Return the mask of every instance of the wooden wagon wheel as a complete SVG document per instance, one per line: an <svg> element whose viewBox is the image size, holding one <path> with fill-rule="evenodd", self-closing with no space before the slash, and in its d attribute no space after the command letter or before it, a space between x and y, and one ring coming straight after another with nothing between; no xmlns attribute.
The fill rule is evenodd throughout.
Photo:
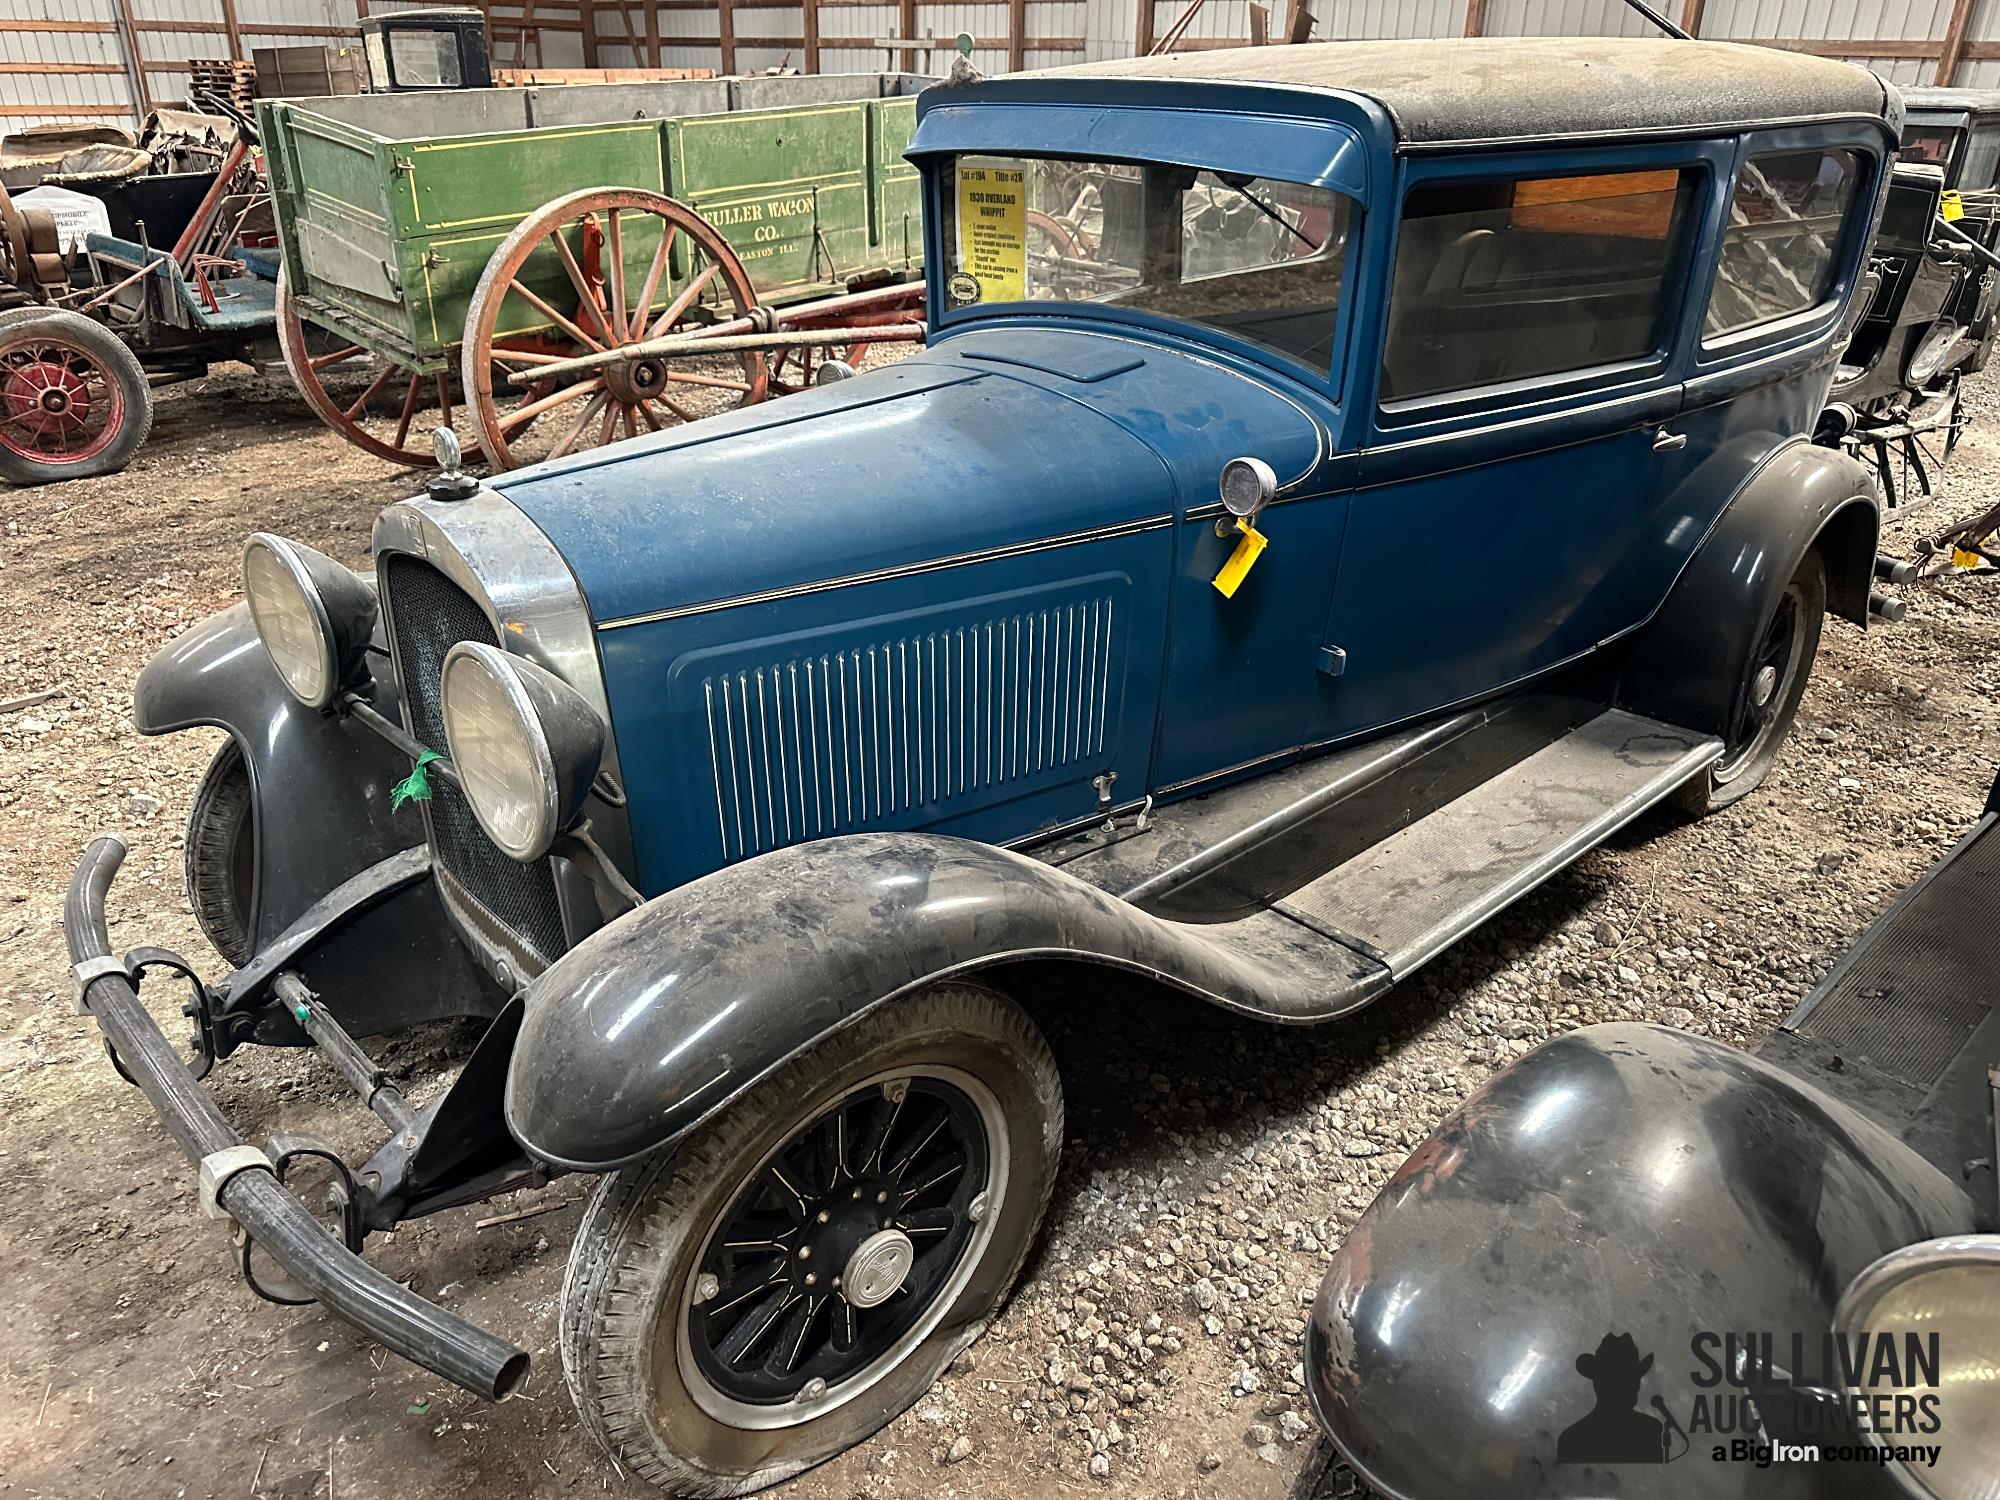
<svg viewBox="0 0 2000 1500"><path fill-rule="evenodd" d="M730 244L699 213L672 199L643 189L589 189L555 200L522 221L494 252L469 303L461 367L478 434L496 469L519 467L762 400L769 393L770 373L762 353L754 350L696 360L634 357L555 375L522 387L507 377L668 336L691 336L751 313L758 303L748 274Z"/></svg>
<svg viewBox="0 0 2000 1500"><path fill-rule="evenodd" d="M467 462L480 460L476 441L467 437L465 403L457 397L453 373L419 374L332 331L304 322L290 288L286 269L281 266L276 290L276 322L281 354L294 383L311 409L346 440L376 456L406 467L434 468L431 433L439 424L458 428Z"/></svg>
<svg viewBox="0 0 2000 1500"><path fill-rule="evenodd" d="M1052 242L1057 253L1067 258L1078 259L1087 258L1088 254L1080 232L1060 218L1040 210L1030 209L1025 211L1026 227L1040 233Z"/></svg>

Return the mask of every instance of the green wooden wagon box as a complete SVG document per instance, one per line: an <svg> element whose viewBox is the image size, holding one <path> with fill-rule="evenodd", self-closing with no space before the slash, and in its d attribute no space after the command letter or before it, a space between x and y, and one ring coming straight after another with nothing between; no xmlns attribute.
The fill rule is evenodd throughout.
<svg viewBox="0 0 2000 1500"><path fill-rule="evenodd" d="M426 462L432 425L453 421L498 466L623 436L805 383L824 343L683 361L616 363L586 382L533 382L537 367L679 334L763 332L815 322L814 304L863 321L920 319L922 235L916 173L903 159L922 77L870 73L497 89L266 102L259 112L285 262L278 317L288 365L310 405L352 441L399 462Z"/></svg>

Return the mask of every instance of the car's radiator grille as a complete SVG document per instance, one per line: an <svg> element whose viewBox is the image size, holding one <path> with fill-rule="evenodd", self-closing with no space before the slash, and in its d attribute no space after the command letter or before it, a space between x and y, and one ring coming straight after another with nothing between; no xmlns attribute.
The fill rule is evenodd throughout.
<svg viewBox="0 0 2000 1500"><path fill-rule="evenodd" d="M733 860L805 840L866 829L901 826L1067 780L1102 760L1120 699L1121 617L1113 594L1061 588L1048 605L991 615L961 606L923 620L923 627L823 648L764 655L753 643L724 669L699 679L699 712L705 717L716 821L723 858Z"/></svg>
<svg viewBox="0 0 2000 1500"><path fill-rule="evenodd" d="M383 558L380 583L393 626L392 647L411 732L426 747L445 753L446 745L439 681L444 656L453 645L466 640L498 644L493 626L476 602L426 561L391 552ZM507 856L487 838L460 790L433 776L428 816L438 862L494 921L507 928L546 961L559 957L566 945L553 875L546 860L524 865Z"/></svg>

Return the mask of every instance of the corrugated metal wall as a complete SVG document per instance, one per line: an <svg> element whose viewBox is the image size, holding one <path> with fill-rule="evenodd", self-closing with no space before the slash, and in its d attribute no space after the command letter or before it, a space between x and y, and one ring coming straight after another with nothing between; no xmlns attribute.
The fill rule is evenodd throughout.
<svg viewBox="0 0 2000 1500"><path fill-rule="evenodd" d="M0 128L12 130L56 118L133 119L139 102L121 0L0 0ZM1703 0L1700 27L1703 37L1780 43L1857 60L1899 83L1933 83L1956 0ZM883 40L913 40L917 70L943 72L961 31L975 37L974 64L990 74L1009 68L1009 5L1003 0L917 0L913 36L904 39L901 4L827 0L815 5L822 72L900 68L903 49L875 46ZM1475 6L1486 34L1648 34L1648 24L1619 0L1305 0L1318 39L1462 36ZM1188 0L1025 0L1025 67L1131 55L1141 37L1142 6L1153 38L1165 37L1188 9ZM190 60L230 55L221 0L130 0L145 100L184 98ZM271 45L333 43L353 34L361 7L377 13L420 6L437 0L235 0L243 53ZM523 36L523 0L488 0L496 62L555 68L585 66L584 35L575 0L539 0L535 30ZM804 0L734 0L735 67L743 72L804 63ZM712 6L671 5L656 10L662 66L721 68L720 17ZM597 67L648 65L644 0L597 0ZM2000 89L2000 0L1972 0L1955 83ZM1187 47L1229 45L1249 38L1249 0L1205 0L1185 29ZM1283 31L1289 0L1267 0L1271 30ZM1686 14L1687 0L1655 0L1677 20Z"/></svg>

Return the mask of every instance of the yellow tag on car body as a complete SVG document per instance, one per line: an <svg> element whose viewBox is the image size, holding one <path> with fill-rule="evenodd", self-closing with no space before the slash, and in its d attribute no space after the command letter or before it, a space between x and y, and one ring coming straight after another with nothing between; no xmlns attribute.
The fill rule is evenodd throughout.
<svg viewBox="0 0 2000 1500"><path fill-rule="evenodd" d="M1940 203L1940 216L1948 222L1954 222L1962 219L1964 213L1961 195L1957 190L1947 190L1942 193Z"/></svg>
<svg viewBox="0 0 2000 1500"><path fill-rule="evenodd" d="M1260 532L1247 520L1239 519L1236 524L1241 535L1236 547L1213 580L1213 585L1226 599L1233 596L1268 544L1268 538Z"/></svg>

